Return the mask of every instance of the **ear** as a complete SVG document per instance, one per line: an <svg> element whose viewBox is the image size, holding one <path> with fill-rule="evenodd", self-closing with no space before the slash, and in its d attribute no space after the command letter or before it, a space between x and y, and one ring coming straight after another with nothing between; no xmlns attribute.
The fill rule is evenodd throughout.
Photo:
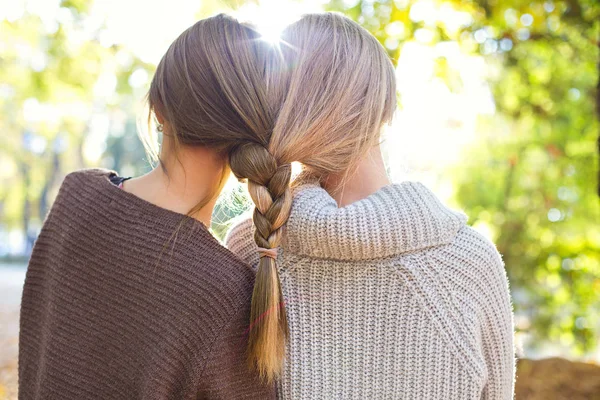
<svg viewBox="0 0 600 400"><path fill-rule="evenodd" d="M158 110L155 109L154 112L157 120L159 124L164 124L164 119L163 117Z"/></svg>

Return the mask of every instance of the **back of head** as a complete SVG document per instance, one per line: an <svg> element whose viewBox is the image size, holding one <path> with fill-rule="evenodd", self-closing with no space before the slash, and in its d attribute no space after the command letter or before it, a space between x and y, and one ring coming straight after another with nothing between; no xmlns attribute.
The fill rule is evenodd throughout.
<svg viewBox="0 0 600 400"><path fill-rule="evenodd" d="M238 178L247 180L249 192L256 206L253 218L256 228L255 239L261 255L252 300L251 322L247 353L249 363L269 382L281 371L288 331L286 316L275 260L284 225L289 215L292 201L290 192L291 162L300 162L308 174L321 180L331 174L349 172L368 150L378 143L382 126L391 120L396 106L395 76L392 64L384 49L372 35L350 19L334 13L306 15L285 29L278 44L269 43L250 25L240 23L228 16L220 15L200 21L183 33L171 46L159 64L148 95L150 110L163 116L171 128L168 133L176 145L203 146L215 149L228 159L231 170Z"/></svg>
<svg viewBox="0 0 600 400"><path fill-rule="evenodd" d="M281 162L301 162L308 171L320 179L330 174L348 171L372 146L378 143L382 125L391 120L396 106L396 93L394 71L391 61L381 44L369 32L347 17L334 13L306 15L283 32L281 46L290 74L285 83L286 93L269 144L269 150Z"/></svg>

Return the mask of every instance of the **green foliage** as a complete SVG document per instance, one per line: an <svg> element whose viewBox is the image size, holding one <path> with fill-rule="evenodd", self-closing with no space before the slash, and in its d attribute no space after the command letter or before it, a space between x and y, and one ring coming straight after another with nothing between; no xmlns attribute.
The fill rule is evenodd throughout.
<svg viewBox="0 0 600 400"><path fill-rule="evenodd" d="M478 139L465 152L462 162L446 172L445 178L451 180L456 188L456 200L469 216L471 224L483 226L492 231L495 242L504 259L511 283L518 330L530 335L530 348L546 339L572 349L577 354L594 349L600 331L600 212L595 179L598 169L596 146L599 128L594 109L599 58L598 43L600 7L595 0L547 1L454 1L450 2L402 1L358 1L349 8L347 1L332 0L329 4L330 9L344 12L370 29L387 48L391 56L396 60L404 44L415 39L419 28L431 31L432 44L449 40L457 41L465 51L484 56L491 74L489 81L492 88L497 112L494 116L480 119ZM451 90L461 90L460 83L441 57L436 70ZM440 10L468 13L472 19L457 29L446 23ZM427 4L438 11L424 21L414 9Z"/></svg>
<svg viewBox="0 0 600 400"><path fill-rule="evenodd" d="M3 133L0 149L0 216L5 231L20 228L30 236L30 243L37 228L44 217L63 174L75 169L100 165L110 168L127 164L129 173L144 171L143 151L135 137L136 133L134 105L141 95L124 83L137 68L150 71L154 68L138 60L125 49L114 46L103 46L99 40L102 27L97 32L85 33L83 27L90 2L86 0L61 2L61 21L55 27L44 24L40 16L26 12L22 17L13 21L0 20L0 34L2 41L0 48L0 128ZM111 126L107 144L110 152L101 160L87 160L84 147L104 146L102 143L87 143L95 116L124 111L123 128ZM94 88L102 74L113 74L118 83L114 95L102 98L94 93ZM118 143L128 141L126 146L121 145L121 154L117 151Z"/></svg>

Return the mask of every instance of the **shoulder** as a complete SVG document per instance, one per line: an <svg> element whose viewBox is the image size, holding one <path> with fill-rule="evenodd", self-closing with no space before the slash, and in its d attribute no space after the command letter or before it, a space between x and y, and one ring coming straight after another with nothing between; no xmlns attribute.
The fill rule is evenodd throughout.
<svg viewBox="0 0 600 400"><path fill-rule="evenodd" d="M184 219L187 223L174 227L178 230L175 239L172 228L162 235L170 245L165 253L169 258L171 254L179 254L179 259L173 258L172 266L177 269L182 276L190 277L191 289L211 301L216 300L214 295L243 303L250 301L254 283L255 274L251 267L238 255L228 249L203 226L190 219ZM171 239L166 235L171 231Z"/></svg>
<svg viewBox="0 0 600 400"><path fill-rule="evenodd" d="M185 330L193 333L189 339L199 344L199 362L205 372L201 375L210 374L222 366L238 363L244 352L246 335L250 325L250 308L255 279L255 274L251 267L226 249L209 246L203 240L196 251L185 256L189 262L177 262L177 285L172 287L183 306L174 312L178 315L179 324L185 323Z"/></svg>
<svg viewBox="0 0 600 400"><path fill-rule="evenodd" d="M493 261L499 259L501 260L501 256L497 249L496 245L491 240L475 229L469 226L464 226L458 233L455 242L456 246L467 253L470 253L477 257L483 257Z"/></svg>
<svg viewBox="0 0 600 400"><path fill-rule="evenodd" d="M198 353L201 368L199 375L200 379L199 390L200 398L237 398L245 386L253 398L273 398L272 387L261 383L252 371L247 367L246 354L248 335L251 325L251 303L254 279L254 274L247 265L234 257L226 260L231 263L224 271L219 265L219 276L207 285L221 287L218 291L208 290L208 300L204 294L201 298L200 309L195 319L198 329L193 329L196 335L200 332L207 332L198 340L202 341L202 350Z"/></svg>
<svg viewBox="0 0 600 400"><path fill-rule="evenodd" d="M511 313L510 289L504 261L495 244L489 239L472 227L464 226L459 231L454 241L450 244L433 249L428 254L428 258L432 261L430 265L436 270L438 276L446 282L453 298L461 304L468 304L481 319L491 309L508 313Z"/></svg>
<svg viewBox="0 0 600 400"><path fill-rule="evenodd" d="M203 273L202 271L209 273L211 279L216 279L224 282L241 280L254 282L254 274L251 268L237 255L226 248L215 238L207 231L197 236L192 236L190 241L186 240L185 247L191 246L192 248L185 249L188 257L192 260L199 260L190 265L190 269L197 270L193 273ZM211 271L218 271L217 275Z"/></svg>
<svg viewBox="0 0 600 400"><path fill-rule="evenodd" d="M91 209L90 205L92 201L97 200L97 196L93 187L98 185L100 179L104 179L108 182L109 177L117 173L109 169L93 168L88 169L82 169L70 172L65 175L58 189L56 196L53 200L52 205L44 219L45 223L49 222L57 212L64 216L67 209L73 211L80 210L84 207L87 210ZM81 211L76 214L81 215ZM66 214L72 214L70 211Z"/></svg>
<svg viewBox="0 0 600 400"><path fill-rule="evenodd" d="M453 254L462 261L463 267L466 269L483 283L507 283L506 275L505 264L501 254L493 242L475 229L469 226L464 226L459 232L451 247Z"/></svg>
<svg viewBox="0 0 600 400"><path fill-rule="evenodd" d="M457 273L462 271L471 275L475 278L488 278L504 272L504 261L495 244L481 233L469 226L464 225L457 233L453 241L449 244L429 249L429 253L434 260L440 262L446 267Z"/></svg>
<svg viewBox="0 0 600 400"><path fill-rule="evenodd" d="M99 179L109 180L110 176L117 176L116 172L112 170L100 168L88 168L86 169L81 169L69 172L64 176L59 189L59 195L63 190L69 189L83 185L88 185L92 182L98 182Z"/></svg>
<svg viewBox="0 0 600 400"><path fill-rule="evenodd" d="M257 251L257 246L254 240L254 227L253 222L250 216L246 214L241 216L235 220L225 238L225 244L228 249L250 265L254 266L258 264L259 257Z"/></svg>
<svg viewBox="0 0 600 400"><path fill-rule="evenodd" d="M407 253L398 260L398 272L408 287L412 289L437 328L440 335L446 342L466 364L476 379L484 379L486 373L481 344L482 337L487 334L490 320L509 321L511 312L508 290L508 284L501 255L492 241L474 229L464 225L450 243ZM506 327L511 325L506 321Z"/></svg>
<svg viewBox="0 0 600 400"><path fill-rule="evenodd" d="M84 181L95 180L93 179L103 178L107 179L112 176L117 175L116 171L108 169L102 168L86 168L73 171L67 174L63 180L63 184L67 183L71 183Z"/></svg>
<svg viewBox="0 0 600 400"><path fill-rule="evenodd" d="M237 218L232 222L231 226L228 231L225 238L225 243L229 243L233 241L238 241L254 233L253 223L251 215L247 214L243 214Z"/></svg>
<svg viewBox="0 0 600 400"><path fill-rule="evenodd" d="M189 286L189 295L202 300L203 304L211 305L206 311L221 321L213 321L217 324L226 324L233 315L250 303L254 286L255 274L248 264L219 244L214 244L212 240L203 237L196 243L197 249L184 255L188 262L183 261L176 264Z"/></svg>
<svg viewBox="0 0 600 400"><path fill-rule="evenodd" d="M81 200L86 203L85 196L88 195L92 199L97 197L93 193L94 189L105 183L109 183L110 176L117 176L116 172L112 170L100 168L89 168L72 171L66 174L60 186L55 203L60 206L61 202L61 199L70 194L73 200Z"/></svg>
<svg viewBox="0 0 600 400"><path fill-rule="evenodd" d="M493 242L475 229L466 225L460 229L452 242L448 244L429 248L406 256L408 264L412 265L411 270L419 280L423 280L423 285L434 287L437 295L448 300L443 304L456 306L459 314L465 315L465 309L472 310L468 314L478 319L482 319L491 307L497 310L502 307L504 311L509 312L507 305L510 301L509 283L504 262L500 253Z"/></svg>

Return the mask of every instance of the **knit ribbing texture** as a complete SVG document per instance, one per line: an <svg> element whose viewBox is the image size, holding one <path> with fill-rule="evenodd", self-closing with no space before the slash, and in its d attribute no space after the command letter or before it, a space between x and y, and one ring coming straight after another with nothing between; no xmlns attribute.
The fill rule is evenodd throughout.
<svg viewBox="0 0 600 400"><path fill-rule="evenodd" d="M200 222L149 203L113 185L109 180L112 170L90 169L74 172L66 176L34 247L26 277L21 306L19 366L19 398L23 400L40 399L145 399L266 399L275 397L274 387L261 385L256 377L247 370L244 358L254 277L252 269L221 245Z"/></svg>
<svg viewBox="0 0 600 400"><path fill-rule="evenodd" d="M290 334L282 376L278 383L278 397L282 399L321 399L508 400L513 398L515 369L513 311L503 260L493 243L467 225L468 218L463 212L448 208L422 182L407 181L385 187L368 197L341 209L325 190L314 184L301 185L294 191L294 202L278 257L278 267L288 315ZM226 243L229 248L252 265L257 265L258 260L251 219L242 219L228 234Z"/></svg>

